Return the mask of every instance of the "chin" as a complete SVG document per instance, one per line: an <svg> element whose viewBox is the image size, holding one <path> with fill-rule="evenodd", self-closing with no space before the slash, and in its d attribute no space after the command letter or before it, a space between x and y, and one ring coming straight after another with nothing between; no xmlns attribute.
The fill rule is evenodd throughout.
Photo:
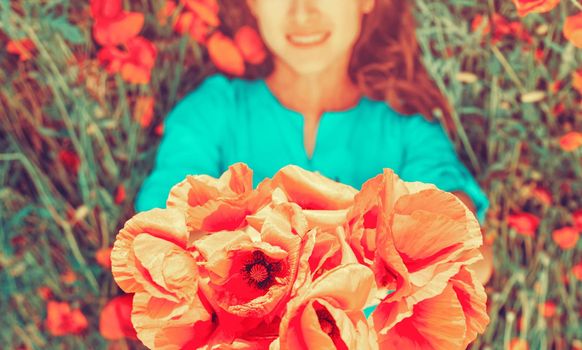
<svg viewBox="0 0 582 350"><path fill-rule="evenodd" d="M326 70L328 66L325 62L319 61L315 61L309 62L303 61L303 62L289 66L298 74L305 75L311 75L320 73Z"/></svg>

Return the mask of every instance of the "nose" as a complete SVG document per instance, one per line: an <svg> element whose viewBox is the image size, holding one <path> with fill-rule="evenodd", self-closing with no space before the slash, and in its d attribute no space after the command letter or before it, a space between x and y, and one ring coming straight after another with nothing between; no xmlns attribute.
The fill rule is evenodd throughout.
<svg viewBox="0 0 582 350"><path fill-rule="evenodd" d="M290 11L290 18L294 20L295 24L300 25L309 25L314 20L317 15L317 10L313 4L313 0L292 0Z"/></svg>

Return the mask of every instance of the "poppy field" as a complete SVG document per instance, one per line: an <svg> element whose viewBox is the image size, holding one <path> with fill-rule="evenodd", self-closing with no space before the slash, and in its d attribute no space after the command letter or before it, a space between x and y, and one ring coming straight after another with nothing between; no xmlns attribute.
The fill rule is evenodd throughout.
<svg viewBox="0 0 582 350"><path fill-rule="evenodd" d="M0 311L0 345L1 349L144 349L130 321L132 294L125 294L112 278L110 255L117 233L133 215L136 192L151 169L164 128L164 119L173 106L207 76L218 71L235 77L254 72L266 56L257 31L236 19L235 0L104 0L84 1L50 0L18 1L0 0ZM582 203L582 4L577 0L454 0L448 1L414 0L418 39L424 64L452 107L456 131L453 140L459 155L486 192L491 205L481 229L485 243L493 247L493 275L485 286L489 324L469 347L473 349L582 349Z"/></svg>

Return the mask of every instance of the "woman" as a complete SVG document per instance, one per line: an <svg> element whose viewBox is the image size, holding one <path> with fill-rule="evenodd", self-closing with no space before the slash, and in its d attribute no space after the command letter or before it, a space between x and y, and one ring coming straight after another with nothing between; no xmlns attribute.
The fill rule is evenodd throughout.
<svg viewBox="0 0 582 350"><path fill-rule="evenodd" d="M414 24L408 1L378 0L247 0L248 7L241 10L238 0L231 6L222 6L227 13L225 21L234 27L250 24L257 27L270 54L269 61L248 76L259 79L231 79L219 74L207 78L203 84L178 104L166 120L165 133L158 152L154 170L144 183L136 202L136 210L141 211L164 206L170 188L189 174L206 174L217 177L231 164L240 161L247 163L254 171L255 185L287 164L295 164L358 188L368 179L380 173L383 168L391 168L404 180L432 183L444 190L453 192L477 214L479 221L483 222L488 200L473 177L458 159L451 143L440 124L432 119L432 110L440 110L446 125L450 125L450 113L446 101L431 81L421 63L415 37ZM417 113L410 117L400 113ZM229 10L237 14L229 17Z"/></svg>

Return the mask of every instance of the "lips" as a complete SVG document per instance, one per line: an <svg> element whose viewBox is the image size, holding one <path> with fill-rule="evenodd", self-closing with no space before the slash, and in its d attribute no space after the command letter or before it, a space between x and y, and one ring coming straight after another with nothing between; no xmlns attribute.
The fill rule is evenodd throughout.
<svg viewBox="0 0 582 350"><path fill-rule="evenodd" d="M292 44L296 46L305 47L318 45L322 43L328 39L331 33L327 32L320 32L322 33L304 34L289 34L286 36L288 41Z"/></svg>

